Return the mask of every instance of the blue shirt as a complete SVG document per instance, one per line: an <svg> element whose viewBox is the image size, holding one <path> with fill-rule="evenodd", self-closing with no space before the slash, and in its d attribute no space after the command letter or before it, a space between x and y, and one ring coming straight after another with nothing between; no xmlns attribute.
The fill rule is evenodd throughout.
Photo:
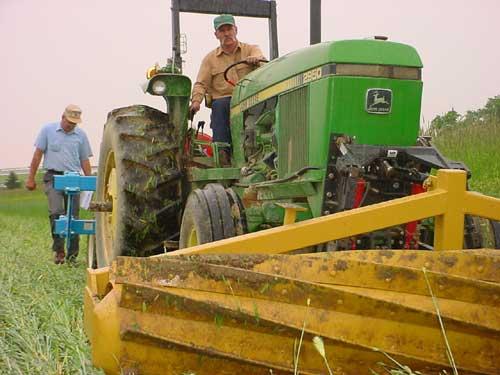
<svg viewBox="0 0 500 375"><path fill-rule="evenodd" d="M81 161L87 160L92 154L91 148L86 134L82 129L75 127L71 132L67 133L62 129L60 123L57 122L44 125L36 139L35 146L44 152L43 168L48 169L52 169L58 171L63 171L80 172L81 168Z"/></svg>

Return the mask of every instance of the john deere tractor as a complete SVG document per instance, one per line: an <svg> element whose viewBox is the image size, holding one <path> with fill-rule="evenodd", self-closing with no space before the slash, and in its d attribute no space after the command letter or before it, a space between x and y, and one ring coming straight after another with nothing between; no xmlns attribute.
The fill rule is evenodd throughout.
<svg viewBox="0 0 500 375"><path fill-rule="evenodd" d="M165 112L144 105L136 105L111 111L105 125L100 154L97 198L101 212L97 214L96 254L98 266L106 266L119 255L143 256L204 243L282 225L286 209L295 210L299 221L422 192L423 182L434 169L466 169L464 165L446 159L424 138L418 137L422 90L422 62L414 47L389 41L385 37L319 43L277 58L277 37L271 33L271 61L248 75L234 86L231 104L232 159L230 167L220 167L217 149L223 145L199 139L198 130L188 126L191 80L180 73L178 19L180 11L225 12L228 8L219 9L213 4L206 5L206 9L197 9L188 1L173 1L174 58L170 66L151 71L146 93L163 97L168 105ZM432 248L432 222L423 221L326 244L322 250L393 248ZM270 17L271 31L275 29L275 2L254 1L254 15ZM480 236L472 219L467 219L466 248L481 247ZM237 15L248 15L248 2L234 2L230 10Z"/></svg>

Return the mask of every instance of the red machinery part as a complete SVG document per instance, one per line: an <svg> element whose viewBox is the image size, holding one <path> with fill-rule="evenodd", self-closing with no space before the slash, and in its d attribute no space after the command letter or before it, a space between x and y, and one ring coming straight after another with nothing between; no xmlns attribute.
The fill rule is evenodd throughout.
<svg viewBox="0 0 500 375"><path fill-rule="evenodd" d="M203 133L198 133L197 136L197 140L205 141L208 142L212 142L212 137L207 134ZM212 157L213 155L213 151L211 146L209 145L203 145L201 146L203 151L208 157Z"/></svg>
<svg viewBox="0 0 500 375"><path fill-rule="evenodd" d="M405 236L404 249L411 249L413 248L418 249L418 241L416 237L419 221L414 221L406 224L405 229ZM425 192L424 187L420 184L413 183L411 187L411 195L419 194Z"/></svg>
<svg viewBox="0 0 500 375"><path fill-rule="evenodd" d="M213 151L212 147L208 144L202 144L201 148L204 154L209 157L213 157ZM212 137L207 134L201 133L196 134L196 139L200 141L211 142L212 142ZM190 152L190 147L191 143L190 138L187 138L184 146L184 150L185 154Z"/></svg>
<svg viewBox="0 0 500 375"><path fill-rule="evenodd" d="M357 180L356 187L355 195L354 199L353 208L357 208L361 205L366 188L366 182L364 179L360 178ZM351 250L356 250L356 242L355 238L351 240Z"/></svg>

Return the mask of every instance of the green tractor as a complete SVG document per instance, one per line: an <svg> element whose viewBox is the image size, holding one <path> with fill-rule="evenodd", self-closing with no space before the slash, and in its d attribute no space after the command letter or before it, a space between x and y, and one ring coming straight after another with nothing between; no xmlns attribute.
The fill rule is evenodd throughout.
<svg viewBox="0 0 500 375"><path fill-rule="evenodd" d="M286 210L295 211L297 222L421 192L425 180L433 170L442 168L465 169L464 165L446 159L424 138L418 136L422 91L422 61L412 46L388 41L385 37L318 43L278 58L274 1L223 2L224 8L198 1L174 0L173 4L174 56L171 65L154 71L147 85L147 94L165 97L167 112L141 105L111 110L106 121L100 153L97 196L96 257L98 267L108 266L118 255L146 256L283 225ZM271 34L271 61L249 74L234 87L231 104L232 159L229 167L219 165L217 149L223 145L200 139L198 130L189 126L190 79L180 73L179 36L179 13L183 11L251 15L269 18ZM314 251L353 249L432 248L433 222L425 220L326 244ZM465 243L468 248L481 247L481 236L473 219L467 217Z"/></svg>

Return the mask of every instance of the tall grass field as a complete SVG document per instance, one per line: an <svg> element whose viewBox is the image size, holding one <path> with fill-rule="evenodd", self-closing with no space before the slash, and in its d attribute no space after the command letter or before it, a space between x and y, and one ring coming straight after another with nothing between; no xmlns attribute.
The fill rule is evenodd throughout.
<svg viewBox="0 0 500 375"><path fill-rule="evenodd" d="M435 139L434 143L445 156L450 159L464 162L471 171L472 176L469 182L471 190L478 191L491 196L500 197L500 122L488 122L488 123L472 125L473 126L458 125L443 129Z"/></svg>
<svg viewBox="0 0 500 375"><path fill-rule="evenodd" d="M79 261L75 266L63 265L55 265L52 261L51 242L46 198L41 190L31 192L20 190L0 191L0 374L17 374L21 375L36 374L103 374L91 366L89 346L84 335L82 318L83 288L85 283L86 251L80 251ZM82 250L86 247L86 240L82 237L81 246Z"/></svg>

